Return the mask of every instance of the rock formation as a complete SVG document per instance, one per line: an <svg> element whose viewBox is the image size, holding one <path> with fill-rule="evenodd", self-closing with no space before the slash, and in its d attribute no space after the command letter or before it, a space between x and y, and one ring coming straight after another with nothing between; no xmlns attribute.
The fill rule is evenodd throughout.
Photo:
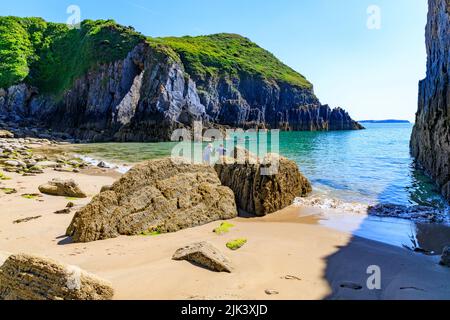
<svg viewBox="0 0 450 320"><path fill-rule="evenodd" d="M231 188L236 196L236 202L239 209L251 214L262 216L273 213L286 207L292 205L297 197L303 196L312 191L311 184L301 173L296 163L278 155L274 154L268 154L264 159L260 159L244 150L236 148L234 154L234 158L224 158L222 162L217 163L215 167L222 184Z"/></svg>
<svg viewBox="0 0 450 320"><path fill-rule="evenodd" d="M136 235L148 232L158 232L162 233L173 232L219 220L225 220L237 217L237 211L233 192L227 187L222 186L213 168L201 165L176 164L170 159L162 159L144 163L136 166L113 185L111 189L103 192L94 198L90 204L77 212L66 234L72 237L75 242L87 242L116 237L120 235Z"/></svg>
<svg viewBox="0 0 450 320"><path fill-rule="evenodd" d="M419 91L419 106L411 144L412 153L419 163L435 180L441 189L443 195L450 201L450 87L449 83L450 51L450 0L429 0L428 23L426 29L426 42L428 57L426 78L420 82Z"/></svg>
<svg viewBox="0 0 450 320"><path fill-rule="evenodd" d="M43 185L39 186L39 191L42 193L55 196L61 196L79 198L86 198L87 196L79 187L77 183L73 180L69 180L53 179L53 180Z"/></svg>
<svg viewBox="0 0 450 320"><path fill-rule="evenodd" d="M77 267L64 265L52 260L42 258L28 255L9 255L2 265L0 255L0 300L111 300L114 294L113 289L109 283L85 272Z"/></svg>
<svg viewBox="0 0 450 320"><path fill-rule="evenodd" d="M233 269L231 262L228 258L223 255L219 250L209 243L205 242L200 242L178 249L174 255L172 260L186 260L193 263L197 264L210 270L218 272L226 272L231 273Z"/></svg>
<svg viewBox="0 0 450 320"><path fill-rule="evenodd" d="M0 115L12 120L26 123L37 122L44 127L67 133L68 136L91 141L168 141L174 129L192 127L193 121L202 121L206 127L275 128L286 130L350 130L363 128L341 108L332 109L326 105L322 105L314 93L312 85L301 75L282 63L271 54L244 37L231 34L221 34L203 37L170 38L153 40L112 22L87 21L82 23L80 34L87 38L78 46L94 43L84 51L77 47L74 56L90 50L96 51L87 57L78 57L87 65L84 70L65 52L43 48L37 44L31 49L42 58L34 64L30 61L30 74L21 81L10 81L0 78L0 83L13 84L0 90ZM0 23L10 24L31 34L44 25L50 30L53 24L38 20L39 28L30 28L34 20L6 17ZM56 65L52 66L59 59L67 59L65 75L55 74ZM117 39L115 46L108 40L91 36L90 30L94 27L107 38ZM198 55L197 51L186 49L200 46L204 55ZM205 58L210 49L220 52ZM60 91L54 93L52 86L53 82L55 87L61 87ZM19 54L11 52L11 60ZM68 79L64 78L68 74L76 76ZM65 42L64 34L59 41Z"/></svg>

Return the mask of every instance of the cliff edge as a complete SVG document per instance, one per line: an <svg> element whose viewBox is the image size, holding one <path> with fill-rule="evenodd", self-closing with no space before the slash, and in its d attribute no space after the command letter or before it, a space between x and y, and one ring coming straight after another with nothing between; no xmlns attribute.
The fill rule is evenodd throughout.
<svg viewBox="0 0 450 320"><path fill-rule="evenodd" d="M411 143L412 153L419 163L435 180L441 189L443 195L450 201L450 88L449 84L450 46L450 0L429 0L428 23L426 29L426 42L428 58L427 65L427 77L419 83L419 106Z"/></svg>

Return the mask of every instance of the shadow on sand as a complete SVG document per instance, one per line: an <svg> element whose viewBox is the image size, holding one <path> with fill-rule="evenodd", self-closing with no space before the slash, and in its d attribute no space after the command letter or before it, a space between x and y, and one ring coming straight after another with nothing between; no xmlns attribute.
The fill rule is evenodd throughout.
<svg viewBox="0 0 450 320"><path fill-rule="evenodd" d="M406 239L410 238L410 243L404 243L404 248L362 238L354 235L345 247L339 247L337 252L325 258L326 266L324 277L329 284L332 292L324 299L333 300L398 300L411 299L416 300L427 299L450 300L450 268L439 265L440 255L444 247L450 244L450 226L444 225L411 222L411 235L402 235ZM363 233L372 228L375 223L380 223L384 221L374 221L371 217L367 217L353 234ZM380 271L381 289L369 289L374 282L374 267ZM381 225L381 234L384 227L387 235L395 231L387 229L394 226L391 219L385 226ZM410 221L402 221L406 224Z"/></svg>

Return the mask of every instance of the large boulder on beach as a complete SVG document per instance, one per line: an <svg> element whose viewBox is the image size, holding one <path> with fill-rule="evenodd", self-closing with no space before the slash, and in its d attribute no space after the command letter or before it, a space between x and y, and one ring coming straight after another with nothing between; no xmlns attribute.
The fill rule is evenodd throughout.
<svg viewBox="0 0 450 320"><path fill-rule="evenodd" d="M77 198L86 198L87 196L80 188L76 182L72 179L68 180L57 179L53 179L53 180L47 183L42 185L38 188L41 193L49 195L70 197Z"/></svg>
<svg viewBox="0 0 450 320"><path fill-rule="evenodd" d="M10 255L0 268L0 300L108 300L112 299L114 292L111 284L74 266L65 265L49 259L28 255Z"/></svg>
<svg viewBox="0 0 450 320"><path fill-rule="evenodd" d="M233 153L233 157L224 157L215 166L216 171L223 185L230 187L235 193L237 206L241 210L252 215L262 216L273 213L291 205L297 197L305 196L312 191L311 183L303 176L295 162L275 154L267 154L262 160L244 149L236 148Z"/></svg>
<svg viewBox="0 0 450 320"><path fill-rule="evenodd" d="M233 267L230 260L225 256L216 248L211 244L207 242L198 242L200 243L195 243L182 248L178 249L173 256L173 260L179 261L184 260L188 261L213 271L220 272L225 272L232 273Z"/></svg>
<svg viewBox="0 0 450 320"><path fill-rule="evenodd" d="M87 242L117 237L121 235L136 235L155 232L160 233L173 232L219 220L225 220L237 217L237 210L232 190L221 185L216 173L212 167L174 162L170 159L160 159L146 162L136 166L127 173L110 188L96 196L89 205L77 212L66 233L76 242Z"/></svg>

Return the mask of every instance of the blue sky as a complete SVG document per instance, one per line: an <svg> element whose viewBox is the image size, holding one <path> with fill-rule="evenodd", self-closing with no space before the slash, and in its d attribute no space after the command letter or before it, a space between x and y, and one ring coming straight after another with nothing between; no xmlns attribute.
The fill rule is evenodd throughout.
<svg viewBox="0 0 450 320"><path fill-rule="evenodd" d="M79 5L82 19L113 19L122 24L134 26L138 31L151 36L168 36L195 35L228 32L243 34L273 53L284 62L303 74L314 84L316 93L323 103L346 108L356 120L394 118L414 120L417 104L418 81L425 76L426 55L424 33L427 10L427 0L175 0L168 1L154 0L120 0L116 1L94 0L15 0L2 3L0 15L39 16L51 21L65 22L69 16L66 11L69 5ZM367 25L368 15L367 10L370 5L377 5L381 11L381 29L369 29Z"/></svg>

